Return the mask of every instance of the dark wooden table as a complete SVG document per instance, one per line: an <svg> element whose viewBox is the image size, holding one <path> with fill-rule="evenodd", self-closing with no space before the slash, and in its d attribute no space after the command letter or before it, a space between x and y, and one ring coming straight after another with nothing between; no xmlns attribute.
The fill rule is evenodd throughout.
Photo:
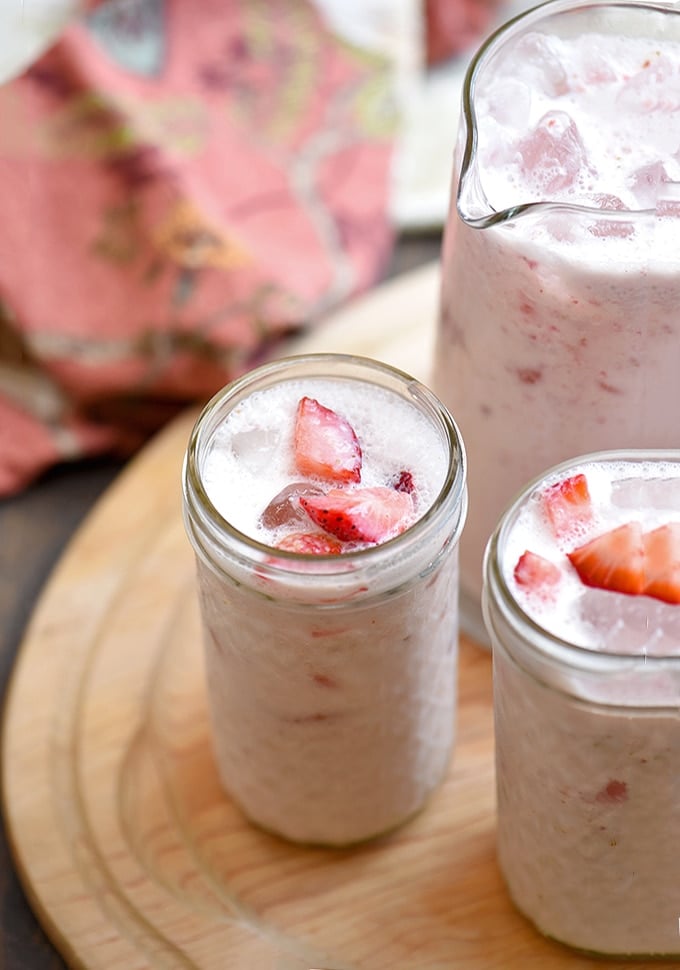
<svg viewBox="0 0 680 970"><path fill-rule="evenodd" d="M72 535L98 498L121 470L122 463L112 460L99 460L55 468L21 495L0 502L0 688L4 697L14 661L22 640L23 632L46 579ZM15 871L4 830L0 835L0 970L62 970L66 965L45 934L32 912ZM392 277L438 258L440 234L432 233L399 238L386 277Z"/></svg>

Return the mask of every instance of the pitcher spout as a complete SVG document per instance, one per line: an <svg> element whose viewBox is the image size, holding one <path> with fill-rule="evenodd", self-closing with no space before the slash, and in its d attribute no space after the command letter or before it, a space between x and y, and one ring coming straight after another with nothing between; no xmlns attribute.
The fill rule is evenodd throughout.
<svg viewBox="0 0 680 970"><path fill-rule="evenodd" d="M485 228L532 215L541 216L557 209L578 219L585 213L606 214L606 225L625 227L634 215L677 212L677 187L680 183L680 139L675 121L680 113L680 85L673 56L659 49L658 39L680 45L680 3L620 0L614 4L589 0L552 0L513 18L491 35L472 60L464 80L456 168L458 175L455 196L458 217L469 227ZM605 134L619 116L631 123L630 146L637 140L656 145L669 161L631 167L639 154L621 147L618 133ZM622 42L638 45L639 53L619 75L607 39L613 20ZM599 114L603 120L599 130L583 120ZM574 64L573 35L583 36Z"/></svg>

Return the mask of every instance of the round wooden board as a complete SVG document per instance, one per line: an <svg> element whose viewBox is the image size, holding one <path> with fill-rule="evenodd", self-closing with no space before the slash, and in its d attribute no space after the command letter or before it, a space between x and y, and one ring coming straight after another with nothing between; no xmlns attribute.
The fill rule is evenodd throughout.
<svg viewBox="0 0 680 970"><path fill-rule="evenodd" d="M96 970L134 970L151 967L173 970L457 970L596 968L602 965L541 938L511 907L495 864L492 712L489 654L468 643L461 643L460 704L457 747L448 779L421 815L390 837L353 850L333 851L295 847L248 826L218 784L209 740L192 555L182 527L179 479L184 448L195 414L190 412L162 432L113 484L74 538L43 593L20 652L6 707L3 743L4 804L8 829L23 882L38 916L70 966ZM381 357L426 379L434 329L437 271L432 266L398 280L361 301L291 350L346 350Z"/></svg>

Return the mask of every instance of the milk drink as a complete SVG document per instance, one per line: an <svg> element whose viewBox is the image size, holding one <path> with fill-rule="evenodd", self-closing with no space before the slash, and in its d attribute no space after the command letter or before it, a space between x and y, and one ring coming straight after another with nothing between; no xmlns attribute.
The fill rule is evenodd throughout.
<svg viewBox="0 0 680 970"><path fill-rule="evenodd" d="M492 537L486 559L484 608L493 647L498 805L498 850L501 867L514 902L542 932L579 949L614 955L680 955L678 875L680 868L680 555L680 455L630 452L602 454L562 466L521 495Z"/></svg>
<svg viewBox="0 0 680 970"><path fill-rule="evenodd" d="M185 468L186 522L196 552L215 752L223 785L250 818L264 828L298 841L343 845L375 836L399 824L420 809L447 771L453 742L457 651L457 542L465 512L465 476L462 446L451 417L425 388L393 369L358 358L323 355L276 362L250 374L215 398L196 425Z"/></svg>

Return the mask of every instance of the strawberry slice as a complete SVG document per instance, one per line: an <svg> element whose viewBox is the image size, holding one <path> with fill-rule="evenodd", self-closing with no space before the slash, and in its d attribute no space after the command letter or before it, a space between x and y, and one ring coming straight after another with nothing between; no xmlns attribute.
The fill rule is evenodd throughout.
<svg viewBox="0 0 680 970"><path fill-rule="evenodd" d="M645 589L645 550L641 525L635 521L623 525L598 536L585 544L567 553L568 557L583 583L588 586L630 594L641 594Z"/></svg>
<svg viewBox="0 0 680 970"><path fill-rule="evenodd" d="M584 474L580 473L556 483L545 489L541 496L543 507L550 523L554 534L558 537L563 537L577 531L592 519L592 509L587 480Z"/></svg>
<svg viewBox="0 0 680 970"><path fill-rule="evenodd" d="M412 523L414 507L411 494L384 486L348 489L332 489L324 496L300 496L300 503L312 520L327 532L344 541L353 541L379 543L404 531Z"/></svg>
<svg viewBox="0 0 680 970"><path fill-rule="evenodd" d="M411 472L407 470L402 470L394 483L394 488L398 491L406 492L412 495L415 493L415 486Z"/></svg>
<svg viewBox="0 0 680 970"><path fill-rule="evenodd" d="M660 527L643 535L643 542L645 553L645 575L644 594L668 603L680 604L680 522L674 522Z"/></svg>
<svg viewBox="0 0 680 970"><path fill-rule="evenodd" d="M552 562L537 554L527 550L520 557L515 566L513 575L518 585L536 591L546 592L560 581L561 576L560 569Z"/></svg>
<svg viewBox="0 0 680 970"><path fill-rule="evenodd" d="M342 551L342 546L338 541L330 536L319 533L311 533L295 532L287 535L276 544L275 548L296 553L311 555L339 555Z"/></svg>
<svg viewBox="0 0 680 970"><path fill-rule="evenodd" d="M294 439L294 455L297 468L303 475L318 477L328 481L343 483L358 483L361 477L362 452L354 430L345 418L310 397L302 397L298 404L295 420Z"/></svg>

